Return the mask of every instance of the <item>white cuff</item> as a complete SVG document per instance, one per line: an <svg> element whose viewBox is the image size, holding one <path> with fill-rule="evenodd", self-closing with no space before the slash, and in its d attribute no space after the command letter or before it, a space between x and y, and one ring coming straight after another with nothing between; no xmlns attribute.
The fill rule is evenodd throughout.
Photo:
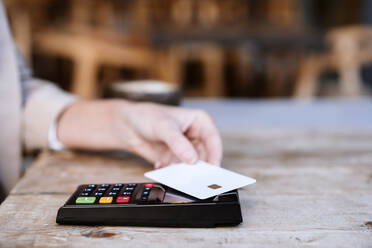
<svg viewBox="0 0 372 248"><path fill-rule="evenodd" d="M57 134L57 124L59 119L59 115L51 124L48 131L48 143L49 149L57 151L61 151L65 149L64 145L59 141Z"/></svg>

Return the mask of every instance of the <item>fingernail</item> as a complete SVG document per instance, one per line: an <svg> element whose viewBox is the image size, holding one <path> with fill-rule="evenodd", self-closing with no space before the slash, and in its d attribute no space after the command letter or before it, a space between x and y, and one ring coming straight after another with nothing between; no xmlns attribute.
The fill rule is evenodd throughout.
<svg viewBox="0 0 372 248"><path fill-rule="evenodd" d="M221 158L220 160L216 160L216 164L217 166L221 166L222 162Z"/></svg>
<svg viewBox="0 0 372 248"><path fill-rule="evenodd" d="M184 160L191 164L194 164L196 162L197 158L193 152L189 151L188 151L184 153L183 152L183 156Z"/></svg>
<svg viewBox="0 0 372 248"><path fill-rule="evenodd" d="M156 162L155 165L154 165L156 169L160 168L162 164L160 163L162 162Z"/></svg>

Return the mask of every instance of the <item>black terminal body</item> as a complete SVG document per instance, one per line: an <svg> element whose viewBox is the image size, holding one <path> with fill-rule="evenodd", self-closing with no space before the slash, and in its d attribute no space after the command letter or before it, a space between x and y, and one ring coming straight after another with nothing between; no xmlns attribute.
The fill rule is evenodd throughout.
<svg viewBox="0 0 372 248"><path fill-rule="evenodd" d="M120 183L116 184L94 184L80 185L74 193L62 207L58 211L56 222L60 224L99 225L145 226L189 227L205 227L228 226L237 225L242 222L242 218L238 194L237 190L232 191L210 198L203 200L198 199L161 184L155 183Z"/></svg>

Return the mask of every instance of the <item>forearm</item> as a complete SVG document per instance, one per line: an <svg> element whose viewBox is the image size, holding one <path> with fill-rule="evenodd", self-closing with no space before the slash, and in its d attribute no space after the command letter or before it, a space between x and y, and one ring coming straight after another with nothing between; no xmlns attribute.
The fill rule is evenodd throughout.
<svg viewBox="0 0 372 248"><path fill-rule="evenodd" d="M134 104L123 100L95 100L93 101L80 101L73 104L66 109L62 114L58 122L57 135L59 139L66 148L73 149L101 150L118 149L124 149L122 140L119 133L122 128L117 128L120 126L119 121L120 112L129 107Z"/></svg>

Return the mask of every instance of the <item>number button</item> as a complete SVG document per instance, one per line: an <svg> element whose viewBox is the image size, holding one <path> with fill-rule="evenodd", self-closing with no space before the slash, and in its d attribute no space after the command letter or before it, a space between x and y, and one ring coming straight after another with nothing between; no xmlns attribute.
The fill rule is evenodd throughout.
<svg viewBox="0 0 372 248"><path fill-rule="evenodd" d="M109 192L109 196L115 196L119 193L116 192Z"/></svg>

